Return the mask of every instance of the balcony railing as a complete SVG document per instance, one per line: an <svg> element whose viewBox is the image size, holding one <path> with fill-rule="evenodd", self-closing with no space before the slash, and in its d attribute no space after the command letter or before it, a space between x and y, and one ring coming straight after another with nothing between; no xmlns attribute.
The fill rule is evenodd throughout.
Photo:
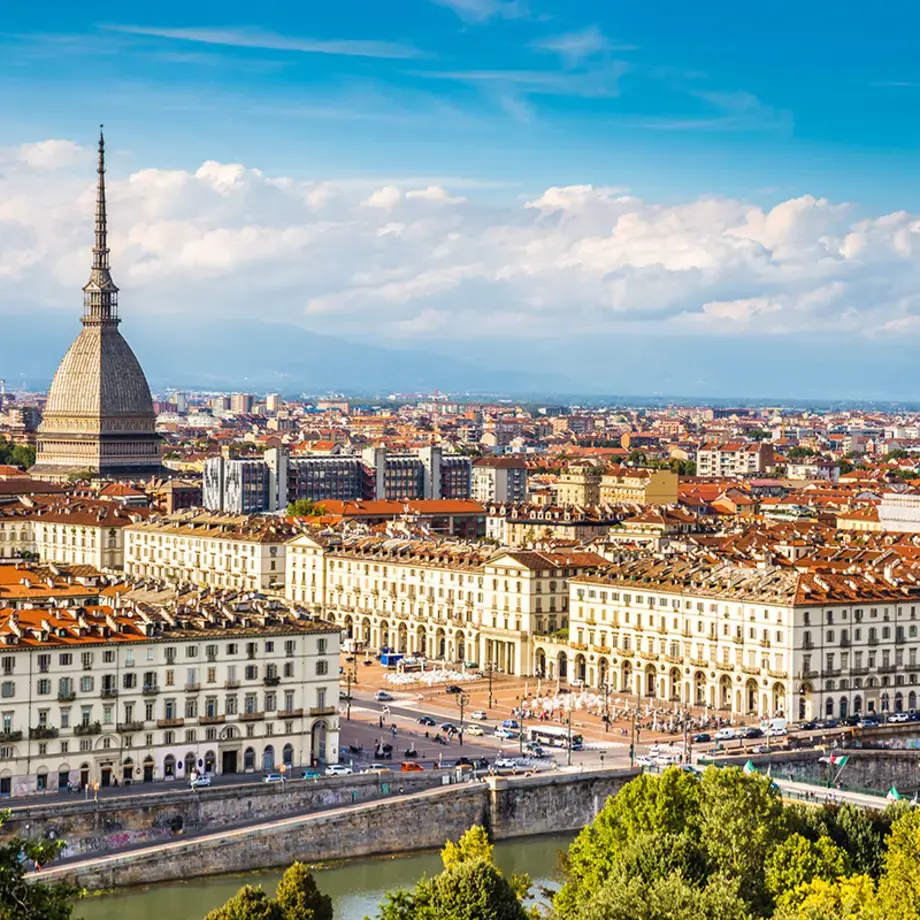
<svg viewBox="0 0 920 920"><path fill-rule="evenodd" d="M140 721L128 721L117 724L117 731L121 733L135 732L142 731L144 727L144 722Z"/></svg>
<svg viewBox="0 0 920 920"><path fill-rule="evenodd" d="M220 724L226 721L226 715L220 715L206 716L199 716L199 725L207 725Z"/></svg>
<svg viewBox="0 0 920 920"><path fill-rule="evenodd" d="M116 698L118 695L118 689L113 687L109 687L101 689L101 697L104 699Z"/></svg>
<svg viewBox="0 0 920 920"><path fill-rule="evenodd" d="M310 707L309 712L310 716L321 716L334 715L337 711L336 706L326 706L322 707Z"/></svg>
<svg viewBox="0 0 920 920"><path fill-rule="evenodd" d="M66 691L60 691L58 695L58 702L73 702L76 698L76 694L75 690L68 690Z"/></svg>
<svg viewBox="0 0 920 920"><path fill-rule="evenodd" d="M200 690L200 683L196 682L189 682L185 684L185 692L196 692Z"/></svg>
<svg viewBox="0 0 920 920"><path fill-rule="evenodd" d="M185 722L185 718L172 718L170 719L158 719L156 723L157 727L162 729L175 728L184 726Z"/></svg>
<svg viewBox="0 0 920 920"><path fill-rule="evenodd" d="M35 740L40 740L57 738L59 733L57 728L50 726L37 726L29 729L29 738Z"/></svg>
<svg viewBox="0 0 920 920"><path fill-rule="evenodd" d="M158 694L160 691L159 686L151 684L149 685L144 685L142 689L142 694L146 696L150 696Z"/></svg>
<svg viewBox="0 0 920 920"><path fill-rule="evenodd" d="M240 687L240 680L227 680L224 685L226 689L236 689Z"/></svg>
<svg viewBox="0 0 920 920"><path fill-rule="evenodd" d="M0 731L0 743L13 743L21 741L23 736L23 731L11 731Z"/></svg>
<svg viewBox="0 0 920 920"><path fill-rule="evenodd" d="M276 716L280 719L289 719L301 717L303 714L303 709L292 709L288 710L279 710Z"/></svg>
<svg viewBox="0 0 920 920"><path fill-rule="evenodd" d="M274 676L268 676L264 677L263 682L265 686L270 687L274 687L279 685L281 681L281 677L276 675Z"/></svg>
<svg viewBox="0 0 920 920"><path fill-rule="evenodd" d="M94 722L77 724L74 728L74 734L80 736L96 735L102 733L102 727L99 721Z"/></svg>
<svg viewBox="0 0 920 920"><path fill-rule="evenodd" d="M265 712L250 712L240 714L240 721L245 722L251 722L264 720L265 716Z"/></svg>

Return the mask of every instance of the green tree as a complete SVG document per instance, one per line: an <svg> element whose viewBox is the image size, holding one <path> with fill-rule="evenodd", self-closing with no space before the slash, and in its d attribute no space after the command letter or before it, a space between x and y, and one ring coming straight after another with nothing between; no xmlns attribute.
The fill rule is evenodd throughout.
<svg viewBox="0 0 920 920"><path fill-rule="evenodd" d="M277 887L276 898L286 920L332 920L333 916L332 898L318 889L313 875L303 863L295 862L285 872Z"/></svg>
<svg viewBox="0 0 920 920"><path fill-rule="evenodd" d="M489 840L488 835L484 828L479 825L474 825L465 832L457 843L448 840L440 854L445 869L462 862L478 859L488 862L493 862L494 847Z"/></svg>
<svg viewBox="0 0 920 920"><path fill-rule="evenodd" d="M790 459L798 459L816 456L816 452L812 449L805 446L797 446L792 448L788 451L787 456Z"/></svg>
<svg viewBox="0 0 920 920"><path fill-rule="evenodd" d="M628 455L626 462L631 465L642 466L647 462L647 456L644 451L637 449L632 449Z"/></svg>
<svg viewBox="0 0 920 920"><path fill-rule="evenodd" d="M885 849L886 821L878 812L870 812L848 802L837 809L829 823L829 833L838 845L846 850L854 872L867 875L877 879L881 873Z"/></svg>
<svg viewBox="0 0 920 920"><path fill-rule="evenodd" d="M878 891L879 909L886 920L918 920L920 916L920 810L913 809L895 822L892 826L884 859L884 870L879 883Z"/></svg>
<svg viewBox="0 0 920 920"><path fill-rule="evenodd" d="M774 920L884 920L878 913L873 880L865 875L855 875L833 881L817 878L797 889L795 897L786 899L774 915Z"/></svg>
<svg viewBox="0 0 920 920"><path fill-rule="evenodd" d="M690 884L677 873L673 873L648 885L637 878L618 875L608 880L595 897L582 908L578 920L748 920L751 916L747 906L738 893L737 886L717 875L702 890Z"/></svg>
<svg viewBox="0 0 920 920"><path fill-rule="evenodd" d="M711 870L739 880L742 895L754 903L763 903L765 892L763 880L766 856L785 834L782 803L770 779L760 775L747 776L739 768L711 769L706 770L700 781L700 795L699 826L701 841L711 864Z"/></svg>
<svg viewBox="0 0 920 920"><path fill-rule="evenodd" d="M765 887L780 905L784 899L801 886L806 885L816 878L833 881L849 873L849 862L846 852L835 844L829 837L821 837L815 842L799 834L792 834L776 846L769 855L765 867Z"/></svg>
<svg viewBox="0 0 920 920"><path fill-rule="evenodd" d="M206 915L205 920L285 920L285 915L277 901L269 896L261 887L247 886L243 887L222 906L213 910Z"/></svg>
<svg viewBox="0 0 920 920"><path fill-rule="evenodd" d="M309 499L299 499L294 502L288 504L287 510L288 515L302 517L321 516L327 512L324 505L315 503Z"/></svg>
<svg viewBox="0 0 920 920"><path fill-rule="evenodd" d="M755 428L748 431L748 436L751 440L762 441L770 437L770 432L761 428Z"/></svg>
<svg viewBox="0 0 920 920"><path fill-rule="evenodd" d="M48 884L26 879L26 874L29 870L30 862L40 866L45 866L54 860L64 845L61 841L30 841L14 836L0 845L0 920L70 920L73 908L71 900L76 891L70 886L60 883ZM0 812L0 827L9 820L9 811Z"/></svg>

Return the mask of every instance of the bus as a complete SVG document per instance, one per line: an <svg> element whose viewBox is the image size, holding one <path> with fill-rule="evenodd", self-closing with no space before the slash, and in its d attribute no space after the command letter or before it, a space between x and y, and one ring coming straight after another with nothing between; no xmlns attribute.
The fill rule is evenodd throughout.
<svg viewBox="0 0 920 920"><path fill-rule="evenodd" d="M529 741L538 744L566 749L569 745L569 738L571 738L571 749L577 751L583 749L583 737L580 733L570 732L567 727L561 726L540 725L528 728L527 735Z"/></svg>

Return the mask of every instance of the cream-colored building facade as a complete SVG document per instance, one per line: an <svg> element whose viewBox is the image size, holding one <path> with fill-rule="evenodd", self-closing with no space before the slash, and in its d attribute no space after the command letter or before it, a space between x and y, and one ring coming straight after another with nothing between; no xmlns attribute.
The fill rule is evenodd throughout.
<svg viewBox="0 0 920 920"><path fill-rule="evenodd" d="M472 662L517 675L532 673L535 635L564 629L568 623L569 579L605 563L598 554L492 550L478 545L369 537L333 541L304 534L288 542L286 598L321 612L340 625L348 637L373 649L387 648L451 662Z"/></svg>
<svg viewBox="0 0 920 920"><path fill-rule="evenodd" d="M19 796L76 785L188 781L193 773L237 773L289 769L338 759L338 675L339 629L277 599L243 602L155 608L112 599L102 605L19 609L0 611L0 796Z"/></svg>
<svg viewBox="0 0 920 920"><path fill-rule="evenodd" d="M189 511L169 517L153 519L125 528L125 573L133 577L160 579L169 583L195 584L215 588L232 588L250 591L284 593L286 542L294 531L276 518L238 516L197 511Z"/></svg>
<svg viewBox="0 0 920 920"><path fill-rule="evenodd" d="M900 583L885 574L821 574L774 568L765 569L648 558L571 579L568 641L536 640L535 671L551 679L582 680L590 687L608 686L611 691L635 694L667 705L678 704L708 707L738 715L783 715L793 719L840 717L856 713L905 711L917 707L920 591L910 582Z"/></svg>
<svg viewBox="0 0 920 920"><path fill-rule="evenodd" d="M615 504L627 502L639 504L644 506L651 505L674 504L678 499L678 475L670 470L660 469L628 468L624 467L614 472L603 474L600 484L600 502L604 504Z"/></svg>

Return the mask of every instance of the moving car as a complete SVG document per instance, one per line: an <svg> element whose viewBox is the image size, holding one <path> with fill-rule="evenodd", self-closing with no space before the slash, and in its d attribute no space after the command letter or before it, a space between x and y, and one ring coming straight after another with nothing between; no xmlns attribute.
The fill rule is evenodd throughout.
<svg viewBox="0 0 920 920"><path fill-rule="evenodd" d="M202 774L193 778L190 783L192 788L209 787L212 785L212 777L208 774Z"/></svg>
<svg viewBox="0 0 920 920"><path fill-rule="evenodd" d="M860 720L858 724L860 728L873 728L878 726L879 722L877 718L873 716L868 716Z"/></svg>
<svg viewBox="0 0 920 920"><path fill-rule="evenodd" d="M485 733L484 729L480 726L476 725L470 725L465 728L465 734L469 736L483 736Z"/></svg>
<svg viewBox="0 0 920 920"><path fill-rule="evenodd" d="M717 741L734 740L737 736L736 728L728 727L721 728L715 733L714 738Z"/></svg>
<svg viewBox="0 0 920 920"><path fill-rule="evenodd" d="M411 761L403 761L400 766L400 772L406 773L413 772L424 772L424 767L419 763Z"/></svg>
<svg viewBox="0 0 920 920"><path fill-rule="evenodd" d="M424 715L418 718L418 724L429 727L434 726L437 724L435 719L430 716Z"/></svg>
<svg viewBox="0 0 920 920"><path fill-rule="evenodd" d="M517 733L510 729L501 726L495 729L494 734L497 737L505 739L512 739L517 737Z"/></svg>
<svg viewBox="0 0 920 920"><path fill-rule="evenodd" d="M909 717L908 713L902 712L895 712L890 715L888 719L889 723L905 723L909 721Z"/></svg>
<svg viewBox="0 0 920 920"><path fill-rule="evenodd" d="M392 701L393 697L388 691L384 690L378 690L375 694L375 701L381 702L382 701Z"/></svg>
<svg viewBox="0 0 920 920"><path fill-rule="evenodd" d="M380 763L375 762L370 764L360 772L365 773L374 773L388 770L390 769L387 765Z"/></svg>
<svg viewBox="0 0 920 920"><path fill-rule="evenodd" d="M515 759L500 757L495 760L494 765L496 769L516 769L518 765Z"/></svg>
<svg viewBox="0 0 920 920"><path fill-rule="evenodd" d="M268 783L282 783L286 780L282 774L273 772L268 772L263 778L263 782Z"/></svg>
<svg viewBox="0 0 920 920"><path fill-rule="evenodd" d="M457 733L459 730L457 726L450 722L442 723L440 727L441 731L448 733Z"/></svg>
<svg viewBox="0 0 920 920"><path fill-rule="evenodd" d="M697 733L692 736L692 743L706 743L711 741L713 739L709 733L701 732L702 733Z"/></svg>
<svg viewBox="0 0 920 920"><path fill-rule="evenodd" d="M325 772L325 776L335 776L352 775L353 771L352 767L344 764L332 764L326 767Z"/></svg>
<svg viewBox="0 0 920 920"><path fill-rule="evenodd" d="M533 742L528 742L523 745L523 753L534 758L541 759L547 756L545 751L541 745Z"/></svg>
<svg viewBox="0 0 920 920"><path fill-rule="evenodd" d="M512 719L505 719L501 724L503 728L512 729L519 729L519 724L516 720Z"/></svg>
<svg viewBox="0 0 920 920"><path fill-rule="evenodd" d="M475 710L470 714L470 718L475 720L482 721L487 720L488 716L486 712L482 710Z"/></svg>
<svg viewBox="0 0 920 920"><path fill-rule="evenodd" d="M461 687L454 685L446 685L445 692L449 694L460 694L462 691Z"/></svg>
<svg viewBox="0 0 920 920"><path fill-rule="evenodd" d="M316 770L311 768L302 771L300 777L303 780L319 779L321 776L320 772Z"/></svg>

